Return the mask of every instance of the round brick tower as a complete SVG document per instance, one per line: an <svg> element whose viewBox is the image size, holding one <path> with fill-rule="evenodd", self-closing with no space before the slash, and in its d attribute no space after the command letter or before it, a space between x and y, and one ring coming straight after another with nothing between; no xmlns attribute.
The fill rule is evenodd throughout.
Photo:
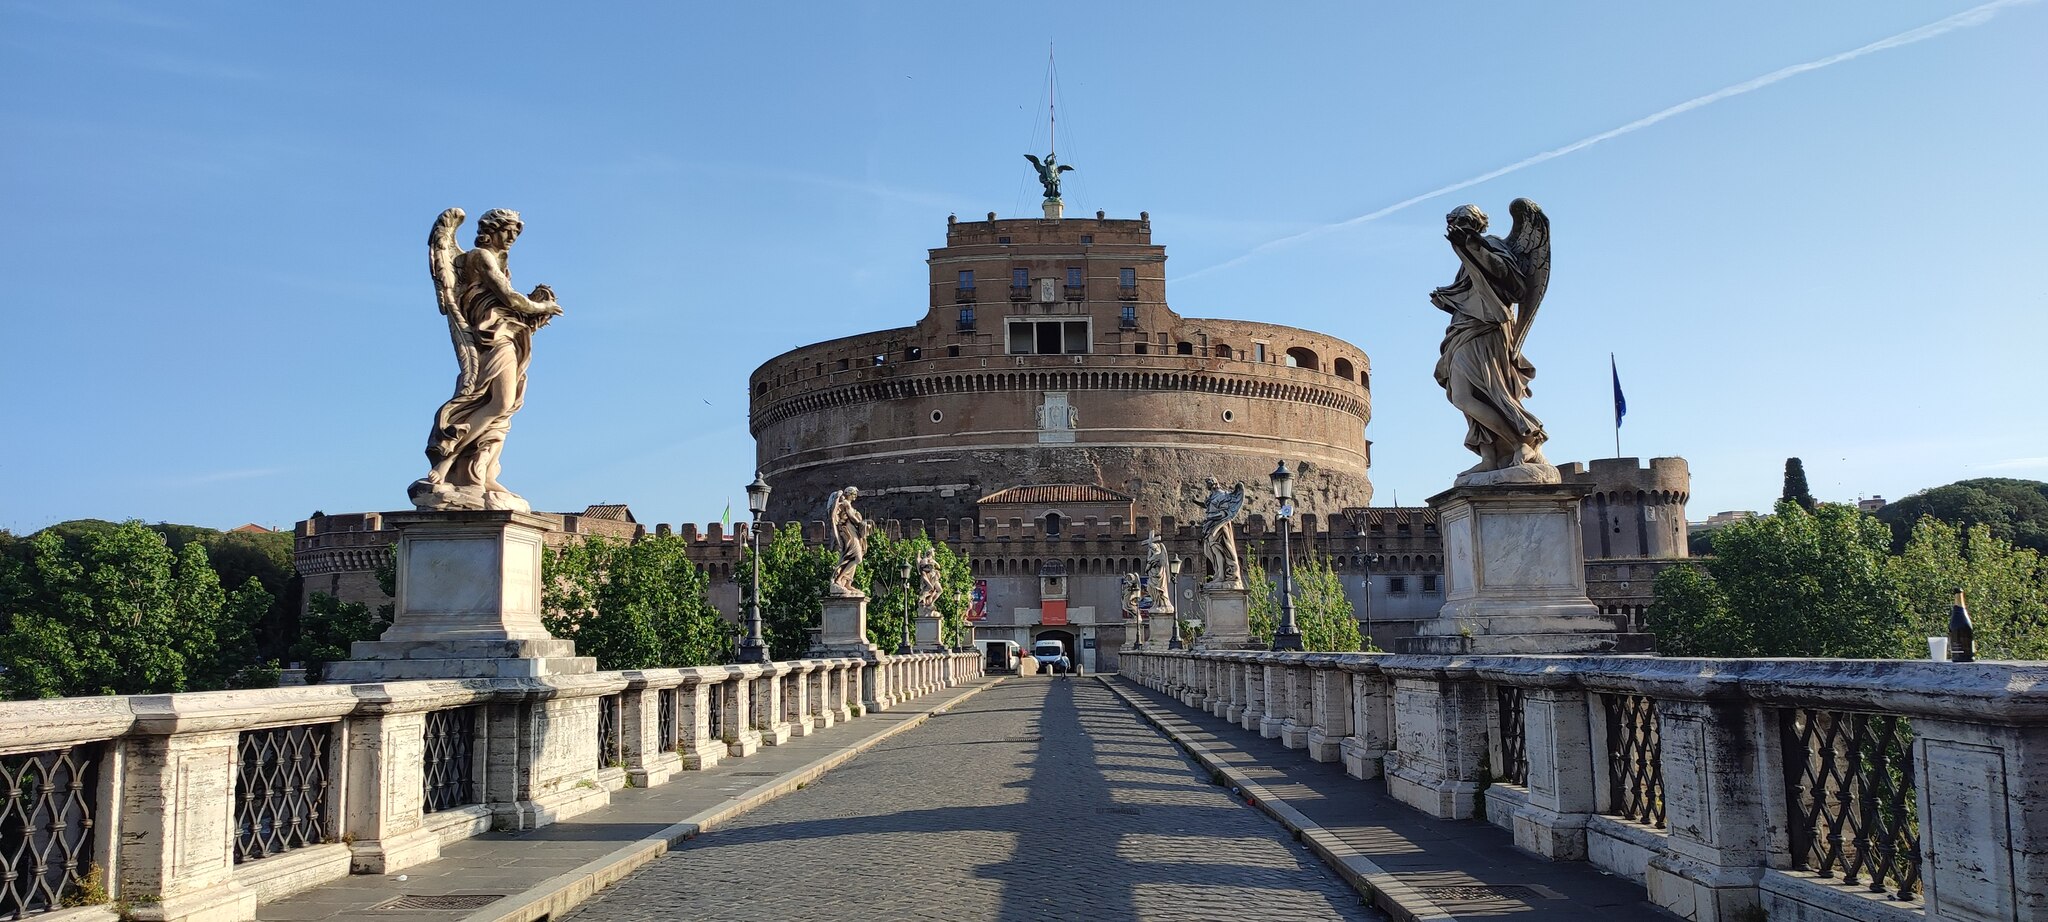
<svg viewBox="0 0 2048 922"><path fill-rule="evenodd" d="M750 428L757 441L757 465L774 486L769 519L818 519L829 492L851 484L862 489L861 510L871 519L976 519L978 499L1018 485L1093 485L1128 495L1137 515L1193 517L1203 477L1265 493L1268 475L1281 458L1300 468L1295 490L1301 512L1329 515L1370 503L1369 362L1363 349L1324 334L1275 324L1181 317L1166 304L1164 247L1152 244L1149 218L1111 219L1095 218L949 220L945 246L929 250L930 305L913 326L864 333L801 347L764 362L750 377Z"/></svg>

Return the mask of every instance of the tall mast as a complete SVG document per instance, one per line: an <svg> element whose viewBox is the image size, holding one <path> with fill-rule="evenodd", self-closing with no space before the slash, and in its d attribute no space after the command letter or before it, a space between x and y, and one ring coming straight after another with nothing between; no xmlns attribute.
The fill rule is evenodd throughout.
<svg viewBox="0 0 2048 922"><path fill-rule="evenodd" d="M1056 157L1056 69L1053 44L1049 39L1048 50L1048 89L1049 111L1049 157Z"/></svg>

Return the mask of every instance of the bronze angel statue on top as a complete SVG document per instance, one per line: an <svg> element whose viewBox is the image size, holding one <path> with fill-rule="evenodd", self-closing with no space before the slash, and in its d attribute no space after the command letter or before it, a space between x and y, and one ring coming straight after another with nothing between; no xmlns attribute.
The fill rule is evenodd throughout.
<svg viewBox="0 0 2048 922"><path fill-rule="evenodd" d="M1061 173L1076 170L1071 166L1057 163L1055 154L1049 153L1042 163L1037 156L1028 153L1024 155L1032 164L1036 170L1044 191L1044 199L1057 202L1060 198Z"/></svg>
<svg viewBox="0 0 2048 922"><path fill-rule="evenodd" d="M1456 485L1560 482L1558 473L1540 451L1547 437L1541 422L1524 408L1535 370L1522 352L1531 324L1542 301L1550 274L1550 224L1544 212L1531 200L1519 197L1509 205L1514 224L1506 240L1485 234L1489 219L1476 205L1461 205L1447 216L1447 237L1461 264L1454 283L1431 292L1432 304L1451 314L1434 377L1469 423L1464 445L1480 456L1480 462L1457 477Z"/></svg>
<svg viewBox="0 0 2048 922"><path fill-rule="evenodd" d="M431 467L429 473L409 486L408 495L421 510L531 510L527 502L498 483L502 448L511 418L522 406L533 333L563 312L550 288L541 284L525 295L514 290L509 280L508 252L524 227L518 212L495 208L480 216L473 249L462 251L455 236L466 215L459 207L442 212L429 234L429 262L441 313L445 315L459 366L454 395L437 410L426 451Z"/></svg>

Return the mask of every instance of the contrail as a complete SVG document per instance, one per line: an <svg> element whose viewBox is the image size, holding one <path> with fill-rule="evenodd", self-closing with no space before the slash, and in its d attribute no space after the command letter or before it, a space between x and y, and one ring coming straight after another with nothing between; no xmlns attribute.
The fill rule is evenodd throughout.
<svg viewBox="0 0 2048 922"><path fill-rule="evenodd" d="M1938 37L1953 31L1982 24L2007 8L2033 3L2038 0L1995 0L1936 21L1847 51L1807 62L1791 65L1665 108L1626 124L1523 159L1485 173L1398 201L1372 212L1265 242L1230 260L1195 271L1174 281L1183 281L1242 263L1261 253L1352 226L1370 222L1428 200L1486 182L1650 126L1673 117L1731 97L1753 92L1791 77L1883 51Z"/></svg>

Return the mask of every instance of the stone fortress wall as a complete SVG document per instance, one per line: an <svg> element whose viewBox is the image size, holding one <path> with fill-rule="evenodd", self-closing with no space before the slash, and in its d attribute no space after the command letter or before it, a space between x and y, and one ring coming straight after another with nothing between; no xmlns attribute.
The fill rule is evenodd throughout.
<svg viewBox="0 0 2048 922"><path fill-rule="evenodd" d="M1297 481L1297 504L1305 511L1329 514L1370 505L1369 366L1364 350L1327 335L1275 324L1180 317L1165 304L1164 248L1151 244L1149 219L994 219L984 222L949 222L946 246L931 250L932 303L917 324L844 337L792 350L763 363L750 378L751 418L759 468L776 487L768 514L778 520L821 517L824 497L847 485L861 488L863 510L875 518L970 518L978 498L1013 486L1062 483L1098 485L1130 494L1137 508L1162 513L1192 510L1192 487L1207 477L1262 485L1278 457L1304 463Z"/></svg>
<svg viewBox="0 0 2048 922"><path fill-rule="evenodd" d="M1043 517L877 519L877 528L894 539L925 533L968 558L973 576L987 582L986 619L977 625L978 637L1028 642L1033 638L1042 574L1056 570L1067 577L1073 634L1097 639L1095 669L1115 668L1115 650L1124 644L1119 576L1142 569L1144 536L1156 528L1185 566L1174 596L1191 617L1200 564L1199 521L1171 516L1082 516L1062 521L1057 534L1047 534ZM1427 507L1350 508L1337 515L1300 514L1290 539L1299 554L1326 554L1359 618L1382 647L1414 633L1415 622L1434 618L1443 602L1443 550L1434 510ZM297 524L296 559L309 589L372 605L384 602L373 573L379 555L396 541L397 530L383 527L379 513L324 516ZM624 506L603 506L560 516L563 526L547 535L551 546L593 535L626 541L649 534L679 536L688 542L687 556L709 576L711 603L736 620L741 596L734 580L748 542L749 523L647 527L633 521ZM1655 574L1685 555L1683 542L1661 557L1587 555L1588 593L1605 614L1630 614L1639 626ZM1658 458L1642 469L1636 459L1606 459L1564 469L1603 489L1586 500L1585 537L1591 548L1601 521L1594 513L1601 492L1618 496L1646 483L1660 484L1679 500L1669 513L1680 523L1689 486L1684 459ZM1240 551L1276 575L1281 565L1270 497L1254 492L1252 509L1236 527ZM831 540L823 520L764 524L762 538L771 540L777 528L800 528L808 545L821 546Z"/></svg>
<svg viewBox="0 0 2048 922"><path fill-rule="evenodd" d="M1591 485L1596 490L1582 501L1582 523L1589 595L1604 614L1626 614L1640 630L1653 596L1653 585L1656 575L1689 556L1685 507L1689 499L1690 479L1688 462L1682 457L1656 457L1643 466L1636 458L1594 459L1590 464L1575 462L1559 466L1565 483Z"/></svg>

